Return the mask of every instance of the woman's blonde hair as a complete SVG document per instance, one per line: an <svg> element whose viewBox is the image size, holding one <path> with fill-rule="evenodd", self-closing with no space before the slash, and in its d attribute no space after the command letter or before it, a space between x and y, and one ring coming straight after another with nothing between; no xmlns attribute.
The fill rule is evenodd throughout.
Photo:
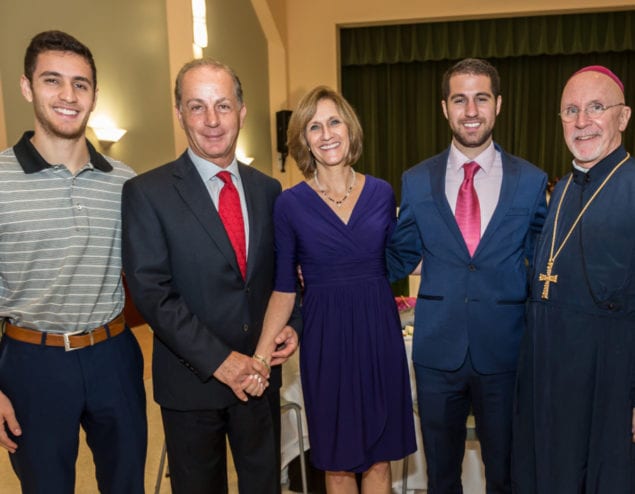
<svg viewBox="0 0 635 494"><path fill-rule="evenodd" d="M287 136L287 144L290 154L297 163L300 170L306 178L312 177L316 169L315 159L309 148L305 133L307 125L316 113L319 101L326 99L331 100L335 105L348 129L350 144L346 164L351 165L357 162L362 153L363 141L363 132L357 116L350 104L337 92L326 86L317 86L303 97L290 118Z"/></svg>

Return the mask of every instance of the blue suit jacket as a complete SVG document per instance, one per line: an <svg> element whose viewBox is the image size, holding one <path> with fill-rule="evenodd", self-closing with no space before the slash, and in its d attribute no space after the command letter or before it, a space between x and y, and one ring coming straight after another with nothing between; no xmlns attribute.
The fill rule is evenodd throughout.
<svg viewBox="0 0 635 494"><path fill-rule="evenodd" d="M415 330L413 338L413 361L417 364L440 370L456 370L462 365L469 349L474 369L485 374L515 371L520 341L525 325L524 309L528 294L528 273L535 240L541 229L546 213L546 174L530 163L506 153L497 147L502 155L503 176L498 204L473 257L470 256L445 194L445 179L449 149L407 170L402 177L402 201L397 225L387 249L387 263L391 279L396 280L407 276L423 258L421 280L415 312Z"/></svg>

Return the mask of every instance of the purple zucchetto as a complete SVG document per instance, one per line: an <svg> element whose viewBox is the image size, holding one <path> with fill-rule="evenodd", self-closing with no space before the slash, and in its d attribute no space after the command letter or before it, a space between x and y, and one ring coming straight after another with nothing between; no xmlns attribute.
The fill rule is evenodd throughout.
<svg viewBox="0 0 635 494"><path fill-rule="evenodd" d="M582 68L574 73L571 77L572 77L578 74L591 71L601 73L609 77L619 86L620 90L624 93L624 85L618 76L613 72L609 69L603 66L599 65L593 65L587 66Z"/></svg>

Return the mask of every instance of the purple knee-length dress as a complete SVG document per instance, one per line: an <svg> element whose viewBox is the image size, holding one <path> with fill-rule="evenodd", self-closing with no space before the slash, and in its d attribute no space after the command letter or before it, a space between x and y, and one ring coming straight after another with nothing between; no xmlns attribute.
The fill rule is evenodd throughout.
<svg viewBox="0 0 635 494"><path fill-rule="evenodd" d="M394 223L395 201L390 184L367 175L362 191L347 225L339 218L316 192L303 182L283 192L276 202L274 216L276 239L276 291L293 292L296 284L296 265L301 265L304 281L304 289L302 310L304 325L300 348L300 367L313 463L321 470L363 472L374 463L402 458L416 450L412 404L407 363L398 313L386 272L384 249Z"/></svg>

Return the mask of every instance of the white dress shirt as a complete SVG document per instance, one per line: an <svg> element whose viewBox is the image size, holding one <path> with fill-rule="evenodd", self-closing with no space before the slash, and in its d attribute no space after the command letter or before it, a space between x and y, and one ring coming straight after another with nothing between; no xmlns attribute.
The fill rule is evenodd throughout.
<svg viewBox="0 0 635 494"><path fill-rule="evenodd" d="M224 184L222 180L215 175L222 171L228 171L237 190L239 195L243 217L245 230L246 252L248 254L249 242L249 223L244 189L238 169L238 164L235 156L232 162L227 168L223 168L198 156L188 147L188 155L194 164L208 191L211 199L216 209L218 210L220 192Z"/></svg>
<svg viewBox="0 0 635 494"><path fill-rule="evenodd" d="M480 168L474 176L474 185L479 201L481 217L481 238L494 213L499 198L503 175L501 155L492 142L483 152L474 159L468 159L452 142L449 153L446 172L445 187L446 197L454 214L459 190L464 178L463 164L472 161L478 162Z"/></svg>

